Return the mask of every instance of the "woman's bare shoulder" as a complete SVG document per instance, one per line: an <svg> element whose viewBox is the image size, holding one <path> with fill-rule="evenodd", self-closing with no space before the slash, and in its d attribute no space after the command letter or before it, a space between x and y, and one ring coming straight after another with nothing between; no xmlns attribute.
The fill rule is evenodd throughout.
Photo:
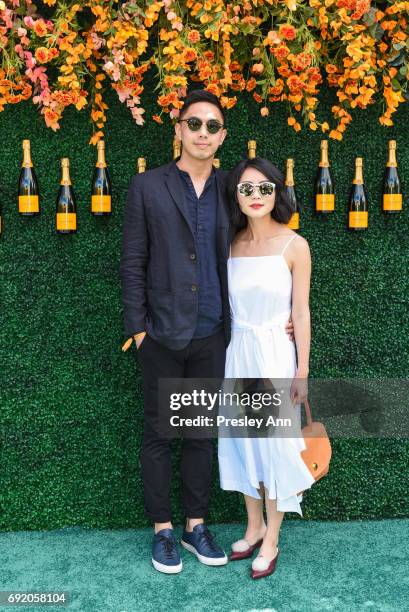
<svg viewBox="0 0 409 612"><path fill-rule="evenodd" d="M310 257L310 249L308 241L304 237L300 235L295 233L297 238L293 239L290 246L292 253L297 257Z"/></svg>

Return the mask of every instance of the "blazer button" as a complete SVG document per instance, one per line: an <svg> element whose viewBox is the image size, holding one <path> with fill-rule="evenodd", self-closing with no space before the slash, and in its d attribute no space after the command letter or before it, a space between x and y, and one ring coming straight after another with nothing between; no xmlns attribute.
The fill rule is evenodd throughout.
<svg viewBox="0 0 409 612"><path fill-rule="evenodd" d="M195 260L196 259L196 255L197 254L194 253L190 254L190 258L191 260Z"/></svg>
<svg viewBox="0 0 409 612"><path fill-rule="evenodd" d="M197 290L197 286L194 284L192 284L191 287L192 292L195 292Z"/></svg>

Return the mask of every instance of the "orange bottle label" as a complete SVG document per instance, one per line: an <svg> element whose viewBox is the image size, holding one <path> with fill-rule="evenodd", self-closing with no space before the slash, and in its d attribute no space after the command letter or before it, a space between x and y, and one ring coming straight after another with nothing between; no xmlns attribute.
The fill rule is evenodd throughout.
<svg viewBox="0 0 409 612"><path fill-rule="evenodd" d="M35 212L39 212L39 195L18 195L19 211L20 213Z"/></svg>
<svg viewBox="0 0 409 612"><path fill-rule="evenodd" d="M294 212L287 226L290 229L296 230L299 229L299 214L298 212Z"/></svg>
<svg viewBox="0 0 409 612"><path fill-rule="evenodd" d="M368 227L368 211L349 211L349 228L364 228Z"/></svg>
<svg viewBox="0 0 409 612"><path fill-rule="evenodd" d="M316 194L316 211L333 211L335 206L335 194Z"/></svg>
<svg viewBox="0 0 409 612"><path fill-rule="evenodd" d="M91 212L111 212L111 195L91 195Z"/></svg>
<svg viewBox="0 0 409 612"><path fill-rule="evenodd" d="M56 213L56 230L76 230L76 213Z"/></svg>
<svg viewBox="0 0 409 612"><path fill-rule="evenodd" d="M402 210L402 194L383 194L383 210Z"/></svg>

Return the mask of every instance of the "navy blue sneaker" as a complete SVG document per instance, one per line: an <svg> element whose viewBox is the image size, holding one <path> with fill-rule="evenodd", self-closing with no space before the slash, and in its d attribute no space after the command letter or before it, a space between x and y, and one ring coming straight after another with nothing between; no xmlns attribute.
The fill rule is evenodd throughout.
<svg viewBox="0 0 409 612"><path fill-rule="evenodd" d="M166 528L159 531L154 535L152 547L152 563L155 569L164 573L177 573L181 571L183 566L177 546L177 544L173 529Z"/></svg>
<svg viewBox="0 0 409 612"><path fill-rule="evenodd" d="M184 529L181 542L184 548L196 555L200 562L207 565L216 566L224 565L229 561L225 553L214 540L215 536L208 529L206 525L202 524L199 524L194 527L192 532L185 531Z"/></svg>

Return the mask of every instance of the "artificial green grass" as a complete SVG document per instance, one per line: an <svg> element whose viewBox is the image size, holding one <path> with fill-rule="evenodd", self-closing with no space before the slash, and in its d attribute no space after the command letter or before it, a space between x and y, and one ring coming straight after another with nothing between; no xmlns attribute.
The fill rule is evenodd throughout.
<svg viewBox="0 0 409 612"><path fill-rule="evenodd" d="M249 575L251 560L231 562L221 568L204 566L192 554L180 547L184 568L179 575L166 575L156 572L150 561L152 529L90 530L70 528L53 531L0 533L2 560L1 590L67 590L71 598L68 610L86 612L253 612L258 611L297 612L340 611L406 612L409 606L407 567L407 552L409 548L409 520L394 519L378 521L329 522L311 521L284 521L279 544L281 551L274 575L253 582ZM229 553L231 542L243 536L244 525L234 524L209 525L219 542ZM21 612L37 610L62 611L62 607L19 607ZM177 536L181 536L181 526L175 526Z"/></svg>

